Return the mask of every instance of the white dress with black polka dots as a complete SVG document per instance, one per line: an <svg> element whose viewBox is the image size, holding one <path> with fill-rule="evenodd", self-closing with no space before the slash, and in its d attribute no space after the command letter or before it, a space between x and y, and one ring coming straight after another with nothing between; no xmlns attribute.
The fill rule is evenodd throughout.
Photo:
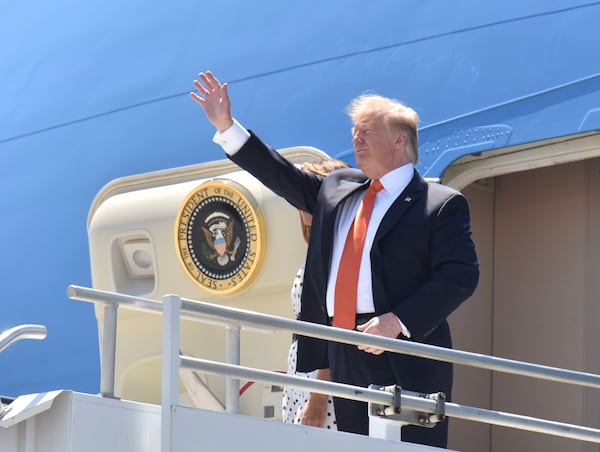
<svg viewBox="0 0 600 452"><path fill-rule="evenodd" d="M282 413L284 422L299 424L303 407L307 403L310 392L298 389L285 387L283 392ZM300 299L302 291L302 285L304 273L304 265L297 272L291 292L292 309L296 318L299 318L300 308ZM296 372L297 342L295 339L291 345L288 358L288 374L312 378L316 378L317 370L309 373ZM332 398L329 395L327 403L327 411L325 424L324 428L337 430Z"/></svg>

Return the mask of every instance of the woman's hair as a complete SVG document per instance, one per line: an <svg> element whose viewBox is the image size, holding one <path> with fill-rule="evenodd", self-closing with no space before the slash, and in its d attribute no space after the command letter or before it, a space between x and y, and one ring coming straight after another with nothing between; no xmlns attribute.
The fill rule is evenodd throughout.
<svg viewBox="0 0 600 452"><path fill-rule="evenodd" d="M328 159L324 159L313 161L308 161L302 164L301 169L307 172L309 172L323 176L326 176L333 172L334 170L342 168L348 168L349 166L344 162L340 160L331 158L326 158Z"/></svg>
<svg viewBox="0 0 600 452"><path fill-rule="evenodd" d="M342 168L347 168L350 166L341 160L330 158L324 159L313 161L308 161L302 164L301 169L304 171L316 174L324 177L336 170ZM308 243L310 239L311 229L311 225L305 225L302 221L302 217L300 219L302 234L306 242Z"/></svg>

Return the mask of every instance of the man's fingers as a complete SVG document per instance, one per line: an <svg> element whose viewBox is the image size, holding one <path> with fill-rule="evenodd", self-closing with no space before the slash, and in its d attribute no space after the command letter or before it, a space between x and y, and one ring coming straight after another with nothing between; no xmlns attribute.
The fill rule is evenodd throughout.
<svg viewBox="0 0 600 452"><path fill-rule="evenodd" d="M359 350L364 351L364 352L376 355L379 355L383 353L385 351L382 349L366 346L357 346Z"/></svg>
<svg viewBox="0 0 600 452"><path fill-rule="evenodd" d="M363 324L356 326L357 330L368 334L372 334L380 336L384 336L383 332L379 328L380 324L379 317L374 317L369 320ZM372 354L377 355L381 354L384 350L377 348L365 345L357 346L359 350Z"/></svg>
<svg viewBox="0 0 600 452"><path fill-rule="evenodd" d="M222 85L218 79L214 75L211 71L207 71L206 73L206 77L215 88L218 87L222 86Z"/></svg>
<svg viewBox="0 0 600 452"><path fill-rule="evenodd" d="M228 99L228 84L226 83L221 84L209 71L206 73L199 73L199 77L202 81L194 80L193 84L199 94L192 98L199 103L205 102L212 97L220 101L223 99Z"/></svg>
<svg viewBox="0 0 600 452"><path fill-rule="evenodd" d="M199 73L199 76L203 83L209 91L213 92L214 91L218 91L221 87L222 86L218 79L209 71L206 71L206 73Z"/></svg>
<svg viewBox="0 0 600 452"><path fill-rule="evenodd" d="M200 79L205 86L210 89L213 82L212 83L212 78L209 78L210 72L208 72L208 75L202 72L201 71L198 75Z"/></svg>
<svg viewBox="0 0 600 452"><path fill-rule="evenodd" d="M198 80L194 80L194 82L193 83L195 88L205 97L210 94L209 93L209 92Z"/></svg>
<svg viewBox="0 0 600 452"><path fill-rule="evenodd" d="M202 106L205 101L199 96L194 92L189 92L190 96L194 101Z"/></svg>
<svg viewBox="0 0 600 452"><path fill-rule="evenodd" d="M194 79L194 85L199 92L205 97L209 96L211 93L215 92L215 88L213 80L207 77L207 75L203 73L199 73L198 76L200 81Z"/></svg>

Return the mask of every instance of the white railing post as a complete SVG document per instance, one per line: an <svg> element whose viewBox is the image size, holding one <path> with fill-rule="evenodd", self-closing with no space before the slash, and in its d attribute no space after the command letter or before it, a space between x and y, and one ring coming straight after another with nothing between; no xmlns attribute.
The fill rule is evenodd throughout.
<svg viewBox="0 0 600 452"><path fill-rule="evenodd" d="M226 358L228 364L240 365L240 333L241 329L240 325L231 325L227 327L226 346ZM226 411L230 413L239 413L239 379L230 376L226 376Z"/></svg>
<svg viewBox="0 0 600 452"><path fill-rule="evenodd" d="M161 400L161 452L170 452L172 443L172 416L174 407L178 404L180 355L179 349L180 335L180 321L181 299L175 295L166 295L163 299L162 344L162 377Z"/></svg>
<svg viewBox="0 0 600 452"><path fill-rule="evenodd" d="M101 351L101 370L100 393L102 397L114 397L115 365L116 346L117 324L117 317L118 305L111 303L105 303L103 311L103 321Z"/></svg>

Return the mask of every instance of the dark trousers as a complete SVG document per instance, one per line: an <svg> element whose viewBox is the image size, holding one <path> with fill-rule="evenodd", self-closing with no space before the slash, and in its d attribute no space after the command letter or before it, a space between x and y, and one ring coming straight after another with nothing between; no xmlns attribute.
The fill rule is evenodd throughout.
<svg viewBox="0 0 600 452"><path fill-rule="evenodd" d="M434 361L430 362L421 358L409 357L385 352L380 355L375 355L361 351L354 345L350 345L330 342L328 350L332 381L366 387L370 384L375 384L384 386L397 384L406 390L423 392L427 393L440 391L445 392L449 400L452 381L452 368L451 364ZM338 430L361 434L368 435L368 403L335 397L334 402ZM445 448L447 447L448 422L447 420L431 428L416 426L409 426L403 427L401 437L403 441ZM413 373L414 367L427 366L437 374L432 380L433 385L427 383L428 378L420 378ZM440 376L444 383L443 387L436 387Z"/></svg>

